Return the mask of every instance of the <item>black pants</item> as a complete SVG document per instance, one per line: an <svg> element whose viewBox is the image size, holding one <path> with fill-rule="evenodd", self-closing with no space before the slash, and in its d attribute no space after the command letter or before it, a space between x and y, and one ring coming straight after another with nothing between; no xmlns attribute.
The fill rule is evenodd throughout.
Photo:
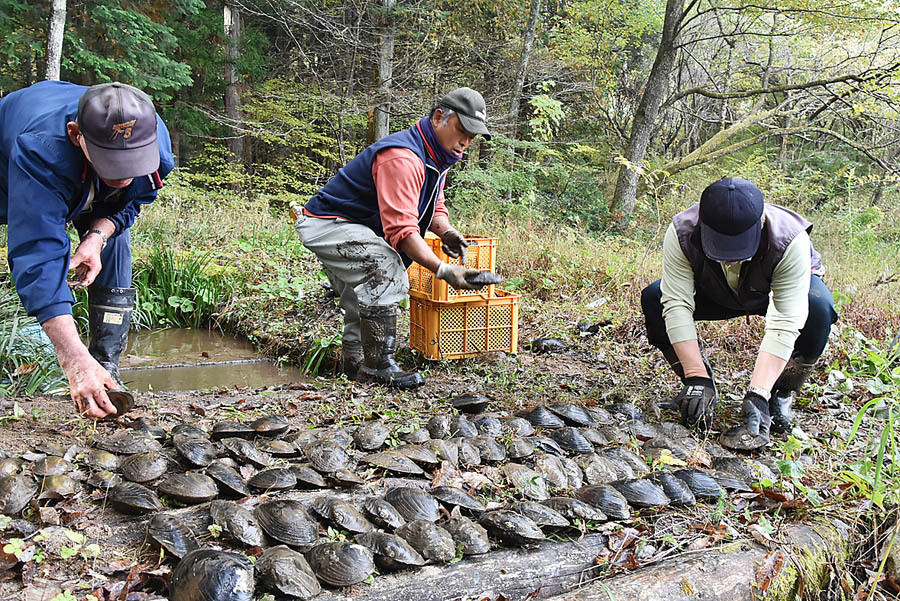
<svg viewBox="0 0 900 601"><path fill-rule="evenodd" d="M837 321L838 316L835 310L832 293L819 276L811 275L809 295L809 313L806 322L795 343L794 354L812 362L821 355L826 345L831 325ZM654 346L661 348L671 346L666 330L661 299L660 280L656 280L642 291L641 302L646 324L648 340ZM695 308L693 316L695 321L712 321L728 319L743 316L744 312L721 306L697 291L694 298ZM765 309L754 314L765 315Z"/></svg>

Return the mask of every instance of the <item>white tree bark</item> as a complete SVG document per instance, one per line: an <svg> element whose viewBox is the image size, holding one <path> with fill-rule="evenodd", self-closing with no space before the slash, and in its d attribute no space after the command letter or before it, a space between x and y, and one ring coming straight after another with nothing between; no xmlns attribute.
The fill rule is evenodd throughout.
<svg viewBox="0 0 900 601"><path fill-rule="evenodd" d="M240 13L235 5L224 4L224 31L228 44L227 59L225 69L226 88L225 99L225 110L233 129L233 136L229 141L229 148L238 161L242 161L245 154L244 146L245 140L240 127L242 121L240 96L238 91L239 83L236 64L238 57L241 29Z"/></svg>
<svg viewBox="0 0 900 601"><path fill-rule="evenodd" d="M396 0L382 0L384 15L381 42L379 50L378 71L378 94L379 102L375 109L374 137L376 141L390 134L391 93L395 34L393 23L392 12Z"/></svg>
<svg viewBox="0 0 900 601"><path fill-rule="evenodd" d="M510 108L511 126L510 137L515 140L521 96L527 72L528 65L533 49L537 26L539 20L541 8L541 0L531 0L529 20L524 33L522 52L512 95Z"/></svg>
<svg viewBox="0 0 900 601"><path fill-rule="evenodd" d="M46 54L47 60L45 75L45 80L59 80L61 67L61 54L63 42L63 37L66 18L66 0L52 0L52 9L47 41L47 50Z"/></svg>

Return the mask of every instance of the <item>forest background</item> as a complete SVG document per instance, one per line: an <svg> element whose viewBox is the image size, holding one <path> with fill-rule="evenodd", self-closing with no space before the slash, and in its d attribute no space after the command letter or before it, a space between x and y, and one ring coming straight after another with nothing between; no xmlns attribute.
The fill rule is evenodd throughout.
<svg viewBox="0 0 900 601"><path fill-rule="evenodd" d="M757 182L769 201L797 210L816 223L813 240L826 257L830 282L845 320L868 337L890 340L900 307L897 196L900 155L897 102L900 67L900 2L825 0L445 0L258 0L222 3L193 0L56 0L44 2L0 0L0 91L4 94L48 77L89 84L120 79L148 91L170 130L178 166L157 202L145 209L134 230L139 294L136 326L200 325L212 318L245 334L278 357L297 360L340 342L336 324L310 318L317 283L323 276L290 227L287 206L302 203L342 165L373 140L413 124L447 90L466 84L484 93L494 141L477 141L447 181L451 219L465 232L500 237L499 268L512 288L526 296L522 314L549 334L563 332L591 300L608 299L599 317L639 322L638 290L659 275L658 248L670 216L695 202L704 186L722 176L742 176ZM1 303L13 315L18 305L11 296Z"/></svg>

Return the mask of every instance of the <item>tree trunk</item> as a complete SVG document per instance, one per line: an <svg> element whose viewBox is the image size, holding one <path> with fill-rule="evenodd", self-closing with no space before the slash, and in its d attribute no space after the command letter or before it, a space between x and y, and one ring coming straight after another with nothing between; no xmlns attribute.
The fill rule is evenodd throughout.
<svg viewBox="0 0 900 601"><path fill-rule="evenodd" d="M638 185L638 172L632 168L640 165L645 157L661 106L666 93L677 52L676 47L679 27L683 17L684 0L667 0L662 34L658 51L633 121L628 145L625 156L629 164L623 164L620 168L614 195L611 205L617 227L622 228L627 226L634 209Z"/></svg>
<svg viewBox="0 0 900 601"><path fill-rule="evenodd" d="M46 80L60 80L61 56L64 30L66 18L66 0L52 0L52 9L49 29L47 41L47 59L45 77Z"/></svg>
<svg viewBox="0 0 900 601"><path fill-rule="evenodd" d="M224 4L224 30L228 46L225 70L226 87L225 100L225 111L233 129L233 136L229 141L229 148L238 162L243 160L245 153L244 145L246 140L240 130L242 120L241 111L241 101L238 89L239 83L236 64L238 57L241 32L240 14L236 6Z"/></svg>
<svg viewBox="0 0 900 601"><path fill-rule="evenodd" d="M511 126L510 131L510 137L516 140L518 117L522 92L524 85L529 60L532 53L541 9L541 0L531 0L529 20L524 33L522 51L512 94L510 109Z"/></svg>
<svg viewBox="0 0 900 601"><path fill-rule="evenodd" d="M378 140L390 134L391 92L395 35L392 12L396 0L382 0L382 5L384 10L381 42L379 50L378 69L378 103L375 109L374 139Z"/></svg>

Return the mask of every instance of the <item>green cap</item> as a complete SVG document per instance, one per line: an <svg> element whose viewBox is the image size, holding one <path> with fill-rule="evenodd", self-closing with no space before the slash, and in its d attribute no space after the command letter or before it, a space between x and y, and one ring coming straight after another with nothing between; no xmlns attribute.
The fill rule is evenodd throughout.
<svg viewBox="0 0 900 601"><path fill-rule="evenodd" d="M487 140L491 140L491 135L485 124L486 116L486 104L480 93L468 87L460 87L446 94L440 99L439 105L452 109L456 112L463 128L470 133L482 135Z"/></svg>

